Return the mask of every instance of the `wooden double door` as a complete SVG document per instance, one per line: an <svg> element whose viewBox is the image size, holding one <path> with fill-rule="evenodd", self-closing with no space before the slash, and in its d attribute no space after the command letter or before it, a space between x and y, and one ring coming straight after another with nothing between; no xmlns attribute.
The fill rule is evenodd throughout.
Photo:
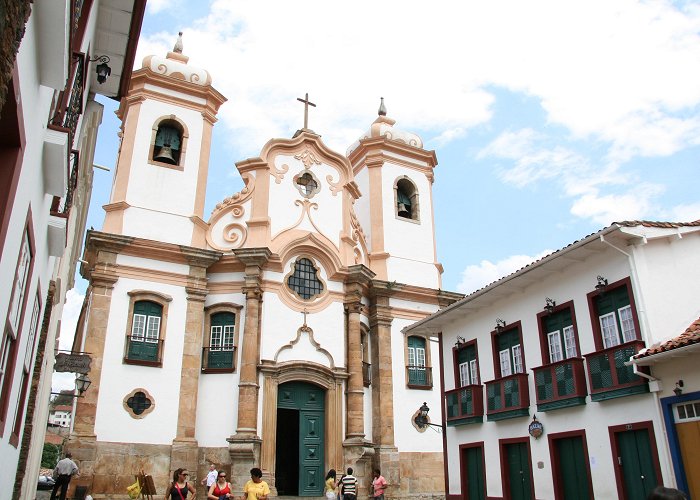
<svg viewBox="0 0 700 500"><path fill-rule="evenodd" d="M325 472L324 467L325 429L325 391L320 387L304 382L288 382L278 386L275 482L279 495L298 496L321 496L323 492Z"/></svg>

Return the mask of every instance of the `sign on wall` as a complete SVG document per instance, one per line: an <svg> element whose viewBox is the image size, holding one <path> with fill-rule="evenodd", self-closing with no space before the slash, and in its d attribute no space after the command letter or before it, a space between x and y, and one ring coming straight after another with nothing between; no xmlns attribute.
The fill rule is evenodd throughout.
<svg viewBox="0 0 700 500"><path fill-rule="evenodd" d="M85 354L76 354L60 353L56 355L56 359L54 367L54 372L70 372L74 373L87 374L90 370L91 359L89 355Z"/></svg>

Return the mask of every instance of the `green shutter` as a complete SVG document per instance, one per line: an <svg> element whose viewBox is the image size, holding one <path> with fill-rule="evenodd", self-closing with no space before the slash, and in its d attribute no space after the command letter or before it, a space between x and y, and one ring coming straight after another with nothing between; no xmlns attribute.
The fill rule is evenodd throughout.
<svg viewBox="0 0 700 500"><path fill-rule="evenodd" d="M414 385L427 385L427 377L425 368L413 367L415 368L409 368L409 384ZM407 344L409 349L414 349L416 353L415 360L415 366L418 366L419 362L418 350L422 349L425 354L426 344L425 338L412 336L408 338Z"/></svg>
<svg viewBox="0 0 700 500"><path fill-rule="evenodd" d="M458 351L457 359L458 365L467 362L469 362L476 359L476 348L474 344L473 344L466 347L462 348Z"/></svg>
<svg viewBox="0 0 700 500"><path fill-rule="evenodd" d="M154 302L148 301L139 301L134 304L134 314L143 314L147 316L155 316L162 317L162 306Z"/></svg>

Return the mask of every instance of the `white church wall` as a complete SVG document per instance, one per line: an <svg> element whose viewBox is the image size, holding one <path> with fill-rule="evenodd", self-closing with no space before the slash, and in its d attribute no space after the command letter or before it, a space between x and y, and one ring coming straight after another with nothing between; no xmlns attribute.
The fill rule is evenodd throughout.
<svg viewBox="0 0 700 500"><path fill-rule="evenodd" d="M243 280L245 275L243 272L237 273L231 272L233 273L212 273L207 275L208 283L221 283L241 281ZM207 305L209 305L209 301L212 296L207 296Z"/></svg>
<svg viewBox="0 0 700 500"><path fill-rule="evenodd" d="M290 346L292 349L285 349L279 353L278 361L307 360L329 367L330 362L327 356L318 350L311 342L307 334L302 333L297 343L291 345L297 338L297 331L303 325L304 319L302 313L289 309L279 298L276 293L266 292L263 299L264 303L262 319L261 359L274 359L279 350L284 346ZM327 308L307 315L307 324L313 331L313 338L315 342L332 356L335 366L344 366L344 326L343 303L333 302Z"/></svg>
<svg viewBox="0 0 700 500"><path fill-rule="evenodd" d="M186 217L182 216L180 217L169 214L143 209L139 207L131 206L124 213L124 223L123 235L138 237L175 244L191 244L193 226L191 221Z"/></svg>
<svg viewBox="0 0 700 500"><path fill-rule="evenodd" d="M303 174L306 170L301 162L292 156L280 155L273 160L277 169L282 169L283 165L288 165L289 169L280 184L271 179L269 195L270 213L275 214L271 219L271 233L274 238L282 230L296 226L301 216L301 221L298 228L322 234L338 245L338 236L342 228L342 193L333 194L326 179L329 175L333 182L339 181L339 175L336 169L324 163L320 165L314 164L308 171L314 175L320 186L320 190L311 197L309 201L318 205L318 210L310 209L308 214L303 213L305 209L294 202L304 198L296 188L293 180L295 175Z"/></svg>
<svg viewBox="0 0 700 500"><path fill-rule="evenodd" d="M95 432L99 440L121 442L126 435L130 441L154 444L170 444L176 435L185 319L187 303L185 290L181 287L139 280L120 278L114 286L108 329L106 334L101 379L108 382L110 388L99 392L95 424ZM165 326L162 367L139 366L123 363L128 322L129 300L128 292L134 290L152 290L172 296L172 300L168 305L167 322ZM142 419L134 419L123 407L123 398L137 388L144 388L153 396L154 410Z"/></svg>
<svg viewBox="0 0 700 500"><path fill-rule="evenodd" d="M226 439L234 434L237 425L238 407L238 390L240 367L240 359L236 363L237 369L235 373L224 373L200 374L198 398L196 413L196 428L195 437L200 447L219 447L226 446Z"/></svg>
<svg viewBox="0 0 700 500"><path fill-rule="evenodd" d="M188 94L170 89L163 88L163 87L147 83L144 85L144 89L152 91L169 96L174 97L202 105L206 104L206 99L198 97Z"/></svg>
<svg viewBox="0 0 700 500"><path fill-rule="evenodd" d="M436 423L440 423L440 382L438 361L439 357L437 342L427 341L426 348L430 348L432 366L433 386L432 390L412 389L407 387L406 368L408 361L405 355L406 337L400 330L414 322L397 318L392 321L392 366L394 399L393 404L395 435L395 443L401 452L442 452L442 439L436 439L433 430L429 429L424 432L419 432L413 427L412 420L414 414L425 401L431 409L431 420Z"/></svg>
<svg viewBox="0 0 700 500"><path fill-rule="evenodd" d="M142 257L130 256L132 255L119 254L117 257L117 264L123 266L127 266L165 272L168 273L178 274L187 276L189 273L189 266L185 264L179 264L153 259L146 259Z"/></svg>
<svg viewBox="0 0 700 500"><path fill-rule="evenodd" d="M389 304L392 308L403 309L413 311L417 311L429 314L437 311L439 308L437 304L431 304L401 299L393 298L393 297L389 299Z"/></svg>

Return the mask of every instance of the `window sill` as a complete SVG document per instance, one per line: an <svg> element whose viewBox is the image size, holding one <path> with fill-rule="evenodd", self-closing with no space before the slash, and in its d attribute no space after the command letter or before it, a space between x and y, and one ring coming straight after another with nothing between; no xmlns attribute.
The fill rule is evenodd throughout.
<svg viewBox="0 0 700 500"><path fill-rule="evenodd" d="M123 361L124 364L137 365L147 366L152 367L162 367L162 363L158 361L138 360L134 359L124 358Z"/></svg>

